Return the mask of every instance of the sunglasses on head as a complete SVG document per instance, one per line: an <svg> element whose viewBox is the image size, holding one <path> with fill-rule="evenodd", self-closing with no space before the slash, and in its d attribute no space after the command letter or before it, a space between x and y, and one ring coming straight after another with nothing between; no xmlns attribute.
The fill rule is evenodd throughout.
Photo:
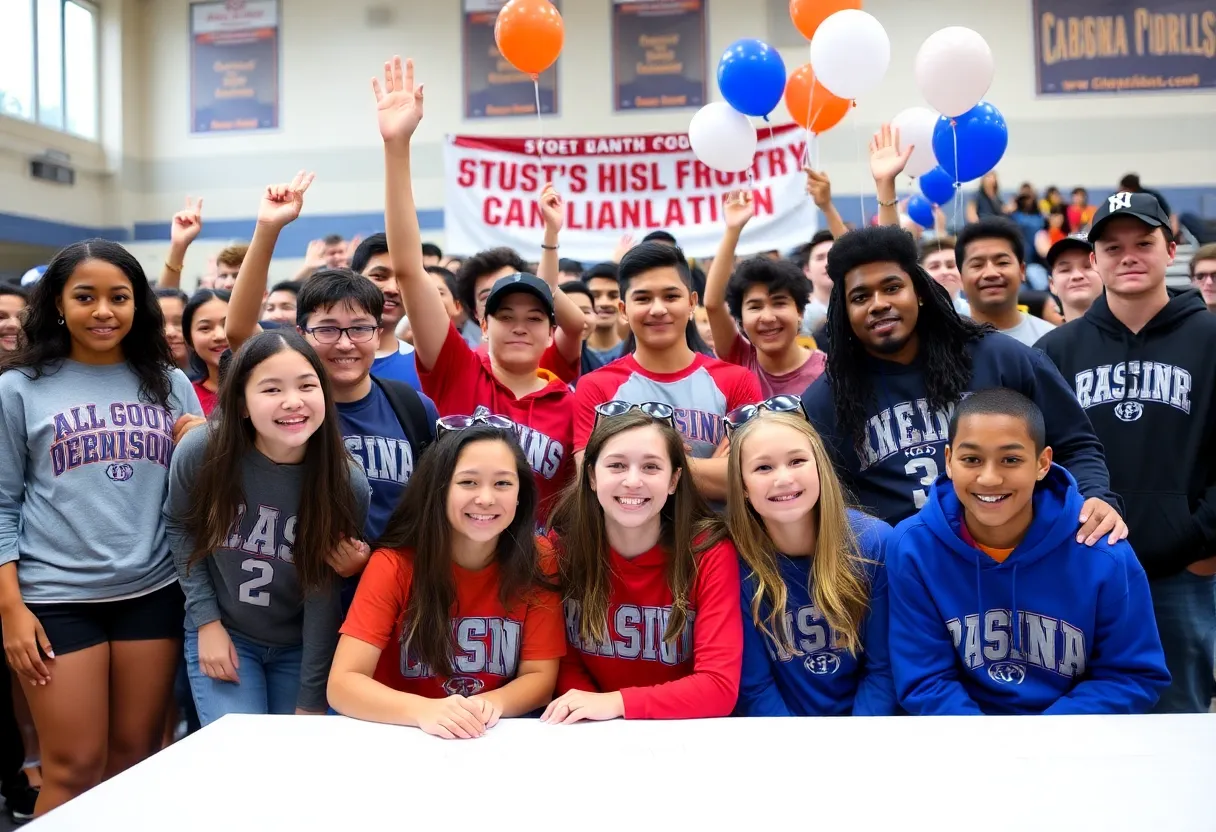
<svg viewBox="0 0 1216 832"><path fill-rule="evenodd" d="M609 418L619 416L635 409L639 410L656 421L664 422L675 428L674 409L670 404L658 402L650 402L636 403L620 400L613 400L595 406L596 418L596 424L602 418Z"/></svg>
<svg viewBox="0 0 1216 832"><path fill-rule="evenodd" d="M514 432L516 428L515 422L506 416L495 414L477 414L475 415L450 415L439 418L436 422L436 439L440 438L447 433L464 430L479 424L501 430Z"/></svg>
<svg viewBox="0 0 1216 832"><path fill-rule="evenodd" d="M779 413L799 413L806 419L806 414L800 397L788 394L780 394L759 403L744 405L729 411L723 419L728 436L764 411Z"/></svg>

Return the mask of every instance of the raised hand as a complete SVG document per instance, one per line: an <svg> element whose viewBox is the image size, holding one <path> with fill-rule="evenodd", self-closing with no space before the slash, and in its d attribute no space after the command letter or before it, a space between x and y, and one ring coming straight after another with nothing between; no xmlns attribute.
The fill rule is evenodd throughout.
<svg viewBox="0 0 1216 832"><path fill-rule="evenodd" d="M314 270L323 268L328 264L325 255L326 246L324 240L312 240L308 246L306 252L304 267Z"/></svg>
<svg viewBox="0 0 1216 832"><path fill-rule="evenodd" d="M729 192L723 196L723 210L725 222L727 229L740 231L755 214L755 207L752 192L744 190L737 190Z"/></svg>
<svg viewBox="0 0 1216 832"><path fill-rule="evenodd" d="M811 196L816 206L822 210L831 204L831 185L830 180L826 172L816 171L808 166L803 169L807 177L806 186L806 193Z"/></svg>
<svg viewBox="0 0 1216 832"><path fill-rule="evenodd" d="M401 58L397 56L384 64L384 87L378 79L372 78L372 87L377 101L378 121L382 138L385 143L408 142L423 116L423 86L415 86L413 60L407 60L403 71Z"/></svg>
<svg viewBox="0 0 1216 832"><path fill-rule="evenodd" d="M195 199L187 196L185 209L176 213L173 217L171 223L171 245L183 247L189 246L198 236L201 231L202 225L201 215L203 203L202 198Z"/></svg>
<svg viewBox="0 0 1216 832"><path fill-rule="evenodd" d="M635 245L635 241L632 235L626 233L621 236L615 249L611 261L618 264L625 254Z"/></svg>
<svg viewBox="0 0 1216 832"><path fill-rule="evenodd" d="M547 232L555 234L561 230L564 224L564 201L552 184L548 183L544 188L540 200L541 207Z"/></svg>
<svg viewBox="0 0 1216 832"><path fill-rule="evenodd" d="M302 208L304 194L312 183L315 175L301 170L290 183L268 186L265 190L258 211L256 221L259 225L271 226L280 229L298 218Z"/></svg>
<svg viewBox="0 0 1216 832"><path fill-rule="evenodd" d="M356 234L347 242L345 247L343 267L348 268L350 263L353 259L354 255L362 241L361 235Z"/></svg>
<svg viewBox="0 0 1216 832"><path fill-rule="evenodd" d="M899 128L892 128L890 124L883 124L879 131L875 133L870 143L870 165L872 176L876 182L894 182L896 176L904 170L914 149L914 144L901 150Z"/></svg>

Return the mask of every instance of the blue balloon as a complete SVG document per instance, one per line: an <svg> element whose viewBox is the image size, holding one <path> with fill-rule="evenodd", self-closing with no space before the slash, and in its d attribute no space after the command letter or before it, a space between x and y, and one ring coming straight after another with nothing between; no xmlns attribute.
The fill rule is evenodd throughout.
<svg viewBox="0 0 1216 832"><path fill-rule="evenodd" d="M968 182L979 178L994 169L1008 147L1008 128L1002 115L992 104L981 102L970 110L955 119L953 129L949 118L941 116L934 129L932 141L934 153L942 169L956 183ZM957 171L954 165L957 156Z"/></svg>
<svg viewBox="0 0 1216 832"><path fill-rule="evenodd" d="M923 228L934 228L935 220L933 206L928 199L920 195L914 195L908 200L907 207L907 211L908 215L912 220Z"/></svg>
<svg viewBox="0 0 1216 832"><path fill-rule="evenodd" d="M919 184L922 194L934 205L947 205L953 197L956 189L952 178L943 168L939 166L922 175L919 179Z"/></svg>
<svg viewBox="0 0 1216 832"><path fill-rule="evenodd" d="M783 96L786 80L785 63L776 49L757 39L741 39L732 44L721 57L717 72L718 86L725 100L736 110L744 115L758 117L766 116L775 109Z"/></svg>

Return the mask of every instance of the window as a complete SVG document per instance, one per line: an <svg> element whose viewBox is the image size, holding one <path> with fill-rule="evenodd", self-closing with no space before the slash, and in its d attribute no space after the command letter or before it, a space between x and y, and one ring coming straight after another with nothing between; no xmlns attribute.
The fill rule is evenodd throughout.
<svg viewBox="0 0 1216 832"><path fill-rule="evenodd" d="M86 0L0 0L0 74L0 114L35 121L47 127L76 134L89 139L96 139L98 134L98 46L97 9Z"/></svg>

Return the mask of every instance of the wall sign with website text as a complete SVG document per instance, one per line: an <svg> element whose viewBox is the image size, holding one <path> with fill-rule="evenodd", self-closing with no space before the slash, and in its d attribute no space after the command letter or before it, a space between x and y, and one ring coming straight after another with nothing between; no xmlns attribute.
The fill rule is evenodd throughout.
<svg viewBox="0 0 1216 832"><path fill-rule="evenodd" d="M463 0L463 23L464 115L466 119L494 118L508 116L535 115L537 111L537 90L532 79L514 68L500 53L495 42L495 22L499 11L507 0ZM541 115L557 114L557 64L539 75L539 98Z"/></svg>
<svg viewBox="0 0 1216 832"><path fill-rule="evenodd" d="M716 251L724 229L720 200L728 190L753 187L757 214L743 232L739 252L785 251L808 240L816 230L817 214L806 193L802 162L806 147L806 132L791 124L760 131L752 169L732 174L714 172L695 158L686 134L532 138L448 136L445 143L444 167L445 247L453 251L476 251L498 246L509 246L527 255L538 256L545 223L537 200L546 182L553 182L565 200L566 214L562 237L562 256L593 263L606 259L626 232L638 239L654 229L670 230L689 256L710 256Z"/></svg>
<svg viewBox="0 0 1216 832"><path fill-rule="evenodd" d="M1174 92L1216 88L1216 0L1034 0L1033 11L1035 33L1037 94L1044 95L1125 92Z"/></svg>
<svg viewBox="0 0 1216 832"><path fill-rule="evenodd" d="M194 3L190 7L191 55L191 133L203 133L275 129L279 127L279 48L280 12L278 0L229 0L225 2Z"/></svg>
<svg viewBox="0 0 1216 832"><path fill-rule="evenodd" d="M612 13L614 108L617 112L665 108L693 108L702 106L707 100L706 35L706 0L613 0Z"/></svg>

